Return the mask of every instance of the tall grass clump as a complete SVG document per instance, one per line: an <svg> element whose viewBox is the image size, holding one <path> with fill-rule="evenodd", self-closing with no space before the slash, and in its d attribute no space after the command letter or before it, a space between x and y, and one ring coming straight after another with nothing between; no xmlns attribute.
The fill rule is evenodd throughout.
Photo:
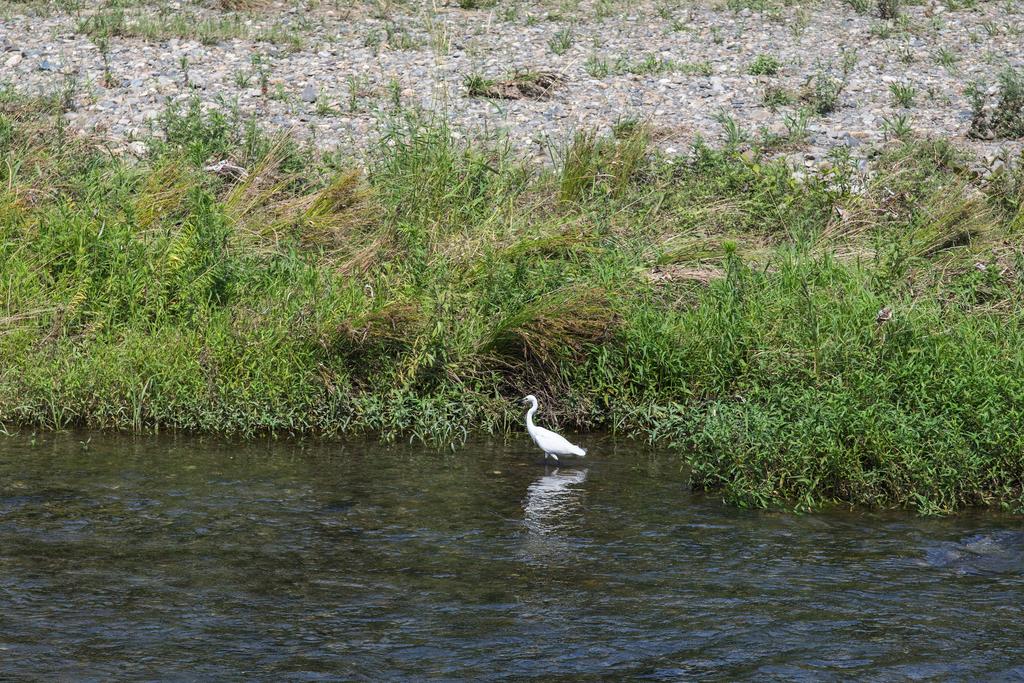
<svg viewBox="0 0 1024 683"><path fill-rule="evenodd" d="M637 121L622 121L610 137L583 131L556 153L551 167L522 162L498 143L457 141L443 123L424 115L397 118L368 163L354 165L262 131L232 112L210 112L193 103L167 112L144 160L128 161L66 131L59 105L4 95L0 108L0 423L35 427L341 434L365 432L450 445L477 431L504 432L519 422L515 397L539 394L551 421L574 429L612 429L673 445L692 472L692 483L742 505L811 508L832 504L907 507L932 514L977 504L1023 509L1024 340L1020 209L1024 178L1016 170L980 182L955 148L938 142L912 141L887 149L869 180L848 159L798 181L786 166L697 143L689 156L663 159L649 144L650 131Z"/></svg>

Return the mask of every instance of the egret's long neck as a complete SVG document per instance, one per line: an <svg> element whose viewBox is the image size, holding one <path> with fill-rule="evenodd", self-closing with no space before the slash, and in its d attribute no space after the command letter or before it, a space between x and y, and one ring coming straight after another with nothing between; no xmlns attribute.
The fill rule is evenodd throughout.
<svg viewBox="0 0 1024 683"><path fill-rule="evenodd" d="M528 432L532 433L535 428L533 421L533 416L537 410L538 404L534 402L531 406L526 415L526 424Z"/></svg>

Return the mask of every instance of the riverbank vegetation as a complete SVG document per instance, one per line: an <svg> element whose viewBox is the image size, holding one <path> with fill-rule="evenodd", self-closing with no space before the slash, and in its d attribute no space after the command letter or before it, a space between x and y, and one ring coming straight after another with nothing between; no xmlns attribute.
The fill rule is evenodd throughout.
<svg viewBox="0 0 1024 683"><path fill-rule="evenodd" d="M37 427L343 434L359 431L457 446L469 432L519 429L519 396L538 394L546 424L572 430L610 429L671 445L692 469L692 482L740 505L811 508L837 503L943 512L974 504L1024 509L1024 213L1024 174L1007 168L983 179L949 143L931 140L895 141L872 162L877 173L865 176L851 158L836 154L829 167L802 178L754 148L713 149L700 143L684 158L657 154L642 123L624 121L610 138L580 132L547 168L518 161L495 142L458 143L436 119L403 115L367 164L313 151L233 117L186 107L168 112L142 160L125 159L63 128L59 100L27 101L7 94L0 113L0 422Z"/></svg>

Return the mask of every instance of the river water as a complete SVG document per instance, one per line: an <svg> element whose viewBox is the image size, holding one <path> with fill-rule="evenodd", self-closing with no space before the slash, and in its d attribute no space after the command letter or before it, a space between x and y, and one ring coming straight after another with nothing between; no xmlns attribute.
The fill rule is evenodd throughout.
<svg viewBox="0 0 1024 683"><path fill-rule="evenodd" d="M454 454L372 443L228 442L192 438L47 434L0 438L0 680L742 680L1024 680L1024 524L1015 517L975 514L942 519L848 511L811 515L738 510L688 490L676 458L629 443L591 437L585 465L544 467L525 438L473 443Z"/></svg>

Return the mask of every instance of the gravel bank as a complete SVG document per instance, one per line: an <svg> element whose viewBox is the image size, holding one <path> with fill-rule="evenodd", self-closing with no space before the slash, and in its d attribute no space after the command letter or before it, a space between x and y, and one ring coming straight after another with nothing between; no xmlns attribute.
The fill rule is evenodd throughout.
<svg viewBox="0 0 1024 683"><path fill-rule="evenodd" d="M129 151L169 103L197 96L209 106L234 106L272 126L291 129L325 147L349 145L359 148L380 136L382 125L400 106L442 109L462 135L501 132L524 155L542 158L579 128L607 129L623 117L649 120L666 152L683 152L697 135L715 142L724 140L723 111L753 138L764 130L783 136L809 103L800 99L817 74L844 83L835 112L808 116L805 134L784 150L797 164L816 165L836 146L850 147L858 157L885 138L886 126L901 118L916 134L950 138L991 162L1021 154L1021 140L975 140L967 137L972 112L964 88L977 79L992 85L1004 66L1024 68L1024 6L1018 1L904 6L900 20L879 20L873 4L860 14L848 4L831 1L789 6L728 0L728 5L605 1L552 4L498 2L494 8L470 10L415 1L393 7L364 5L350 10L327 4L276 3L245 12L227 12L205 5L174 2L68 13L54 6L7 4L0 11L0 80L28 93L49 92L75 82L73 127L100 133ZM547 98L503 100L469 96L465 82L469 76L499 79L516 70L550 71L561 77ZM892 92L892 83L910 88L911 102L902 107ZM750 73L759 55L762 69L776 74ZM765 90L777 93L777 105L770 108Z"/></svg>

